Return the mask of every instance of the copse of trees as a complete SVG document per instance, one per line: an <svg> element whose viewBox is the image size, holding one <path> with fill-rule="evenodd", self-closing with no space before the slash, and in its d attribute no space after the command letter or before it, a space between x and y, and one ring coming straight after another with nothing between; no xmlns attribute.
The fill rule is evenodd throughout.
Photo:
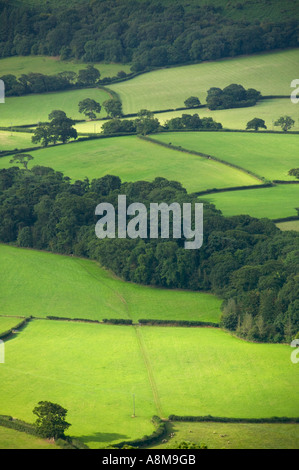
<svg viewBox="0 0 299 470"><path fill-rule="evenodd" d="M94 231L96 222L95 207L101 202L108 202L114 205L119 194L127 195L127 205L137 201L144 203L147 208L151 202L180 203L189 202L193 204L199 200L196 196L188 194L179 182L158 178L151 182L139 181L132 183L122 182L118 176L108 175L98 179L71 182L69 178L49 168L36 166L29 170L13 167L0 171L0 242L13 243L21 246L86 257L97 261L125 280L142 284L170 288L188 289L212 292L223 298L221 325L246 339L277 342L286 341L299 332L299 319L298 232L281 232L269 219L258 219L245 215L225 217L211 204L204 202L204 235L203 246L198 250L184 250L184 239L97 239Z"/></svg>
<svg viewBox="0 0 299 470"><path fill-rule="evenodd" d="M254 106L257 102L261 95L260 92L252 88L247 90L241 85L235 84L231 84L223 89L215 87L210 88L207 93L207 100L206 98L207 105L210 110L214 110L234 108Z"/></svg>

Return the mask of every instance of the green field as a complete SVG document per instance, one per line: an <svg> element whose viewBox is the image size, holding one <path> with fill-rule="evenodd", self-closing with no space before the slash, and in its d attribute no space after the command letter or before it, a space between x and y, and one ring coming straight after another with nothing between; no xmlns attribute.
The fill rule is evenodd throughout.
<svg viewBox="0 0 299 470"><path fill-rule="evenodd" d="M258 182L255 178L240 171L222 164L193 155L189 155L148 142L142 140L135 136L127 136L88 141L43 149L31 152L34 157L29 167L36 165L50 166L56 170L62 172L73 179L98 178L108 174L119 176L124 181L135 181L140 180L151 181L156 177L164 177L170 180L180 181L189 192L218 187L225 187L257 184ZM10 166L10 157L0 158L0 168L6 168Z"/></svg>
<svg viewBox="0 0 299 470"><path fill-rule="evenodd" d="M245 130L248 122L254 118L257 117L264 120L268 130L282 131L280 127L274 126L274 122L281 116L287 115L292 117L295 122L292 131L299 131L299 109L292 103L290 99L286 98L284 99L268 99L259 101L255 106L244 108L240 108L221 110L217 110L211 111L206 108L192 109L181 111L168 112L155 114L155 116L163 125L168 120L177 117L181 117L183 113L186 114L198 114L200 118L207 117L212 117L216 122L220 122L224 128L241 130ZM263 132L263 128L259 131Z"/></svg>
<svg viewBox="0 0 299 470"><path fill-rule="evenodd" d="M0 276L2 289L0 294L1 314L43 317L48 315L73 318L80 318L101 320L105 318L123 318L137 320L142 318L180 320L194 320L219 322L221 300L210 294L196 292L153 288L125 282L116 278L93 262L88 260L25 249L16 248L0 244L0 253L2 270Z"/></svg>
<svg viewBox="0 0 299 470"><path fill-rule="evenodd" d="M32 134L31 133L9 132L4 131L0 131L0 151L7 150L11 150L29 148L37 146L39 144L33 144L31 140L32 136Z"/></svg>
<svg viewBox="0 0 299 470"><path fill-rule="evenodd" d="M290 83L297 75L299 55L299 49L289 50L290 51L276 52L221 60L217 61L160 70L141 75L131 80L109 86L111 89L118 93L123 103L123 109L125 113L133 113L145 108L153 111L157 110L168 109L184 106L184 101L190 96L198 96L201 102L205 103L207 90L212 87L218 87L222 88L233 83L241 84L246 88L255 88L264 95L290 95L291 90Z"/></svg>
<svg viewBox="0 0 299 470"><path fill-rule="evenodd" d="M296 180L293 176L288 175L289 169L298 167L298 153L299 135L261 134L221 132L217 133L201 132L178 132L155 135L155 139L165 143L171 142L174 146L180 146L187 149L211 155L255 173L270 180Z"/></svg>
<svg viewBox="0 0 299 470"><path fill-rule="evenodd" d="M47 75L54 75L66 71L71 71L76 73L80 70L86 68L88 64L76 60L68 61L63 61L59 60L59 57L43 56L17 56L0 59L0 76L8 74L12 74L18 77L23 74L34 73L41 73ZM98 63L93 64L101 73L101 78L116 76L118 72L122 70L128 74L130 71L130 65L120 64L113 64Z"/></svg>
<svg viewBox="0 0 299 470"><path fill-rule="evenodd" d="M267 188L261 188L253 190L244 190L214 194L210 194L206 196L201 196L200 199L204 201L208 201L216 205L216 207L222 211L225 216L230 216L244 214L248 214L253 217L262 218L268 218L273 219L284 218L297 215L296 207L299 208L299 185L276 185L278 186Z"/></svg>
<svg viewBox="0 0 299 470"><path fill-rule="evenodd" d="M46 450L55 449L55 450L60 448L55 444L48 442L47 441L30 435L23 432L18 431L4 427L0 426L0 449L48 449Z"/></svg>
<svg viewBox="0 0 299 470"><path fill-rule="evenodd" d="M9 330L14 327L23 320L20 318L10 317L0 316L0 334ZM2 311L1 314L2 316Z"/></svg>
<svg viewBox="0 0 299 470"><path fill-rule="evenodd" d="M297 221L290 221L278 223L276 224L279 229L283 231L290 230L292 230L299 231L299 220L295 220Z"/></svg>
<svg viewBox="0 0 299 470"><path fill-rule="evenodd" d="M155 449L172 449L176 442L189 441L196 443L205 443L209 449L298 449L299 443L299 424L250 424L240 423L236 424L232 423L210 423L206 422L198 423L174 422L169 425L169 433L175 433L174 438L166 437L168 442L154 446Z"/></svg>
<svg viewBox="0 0 299 470"><path fill-rule="evenodd" d="M35 421L31 411L39 400L49 400L68 408L68 420L72 424L68 434L81 439L91 447L99 447L118 441L138 437L151 432L150 417L160 409L163 417L173 413L177 414L249 417L293 416L299 415L299 405L297 393L298 375L290 359L290 346L284 345L247 343L220 330L209 328L170 328L97 325L39 320L34 320L17 337L6 343L6 363L0 365L2 413L12 415L29 422ZM135 394L136 418L132 419L132 394Z"/></svg>
<svg viewBox="0 0 299 470"><path fill-rule="evenodd" d="M112 442L141 436L152 432L153 428L149 418L156 412L143 360L137 345L135 329L131 327L67 323L40 320L30 323L16 338L5 343L6 349L6 363L0 365L1 387L0 396L2 414L12 415L28 422L35 422L32 410L40 400L48 400L59 404L69 410L67 418L72 425L67 434L80 438L91 447L105 446ZM132 394L136 393L136 419L132 419L133 407Z"/></svg>
<svg viewBox="0 0 299 470"><path fill-rule="evenodd" d="M63 110L71 119L84 120L85 116L78 111L78 103L85 98L90 98L102 103L110 97L108 93L102 90L93 88L94 89L84 89L61 92L57 92L41 94L34 94L23 96L6 98L5 103L1 105L0 126L7 127L32 124L33 125L42 122L48 121L48 116L51 111L56 110ZM103 108L98 116L103 118L106 114L105 109Z"/></svg>

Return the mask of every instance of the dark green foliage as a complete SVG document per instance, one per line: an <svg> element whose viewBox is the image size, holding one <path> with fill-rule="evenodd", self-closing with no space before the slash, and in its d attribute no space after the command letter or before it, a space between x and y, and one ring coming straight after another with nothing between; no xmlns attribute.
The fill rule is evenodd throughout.
<svg viewBox="0 0 299 470"><path fill-rule="evenodd" d="M207 99L206 99L208 108L211 110L217 110L233 108L245 107L254 106L260 97L260 93L254 89L250 89L246 90L242 85L235 84L231 84L223 89L213 87L208 90Z"/></svg>
<svg viewBox="0 0 299 470"><path fill-rule="evenodd" d="M187 114L182 114L182 117L173 118L167 121L163 127L167 130L200 130L198 129L207 130L211 129L216 130L222 129L222 124L216 122L210 117L199 118L198 114L191 115Z"/></svg>
<svg viewBox="0 0 299 470"><path fill-rule="evenodd" d="M253 120L248 121L246 129L254 129L256 132L260 128L268 129L267 128L264 120L257 118L251 119Z"/></svg>
<svg viewBox="0 0 299 470"><path fill-rule="evenodd" d="M216 422L239 423L299 423L299 418L297 417L292 418L288 417L282 417L260 418L235 418L215 417L210 415L204 416L186 416L170 415L169 418L170 421L195 422Z"/></svg>
<svg viewBox="0 0 299 470"><path fill-rule="evenodd" d="M244 54L251 54L263 51L298 46L298 18L294 17L273 21L271 4L264 2L265 8L269 8L269 17L260 21L255 18L246 17L246 21L238 15L229 16L226 11L238 8L232 1L227 6L211 5L207 2L179 2L152 2L127 0L125 4L108 0L95 2L66 3L56 2L34 2L34 6L9 2L0 2L0 58L16 55L60 55L64 59L83 59L86 63L105 62L115 62L132 63L132 71L142 71L149 67L158 67L185 63L195 61L212 60ZM90 83L89 77L82 76L82 84ZM95 76L91 82L99 79Z"/></svg>
<svg viewBox="0 0 299 470"><path fill-rule="evenodd" d="M47 401L40 401L37 406L33 410L33 412L37 417L35 425L37 430L38 434L45 438L55 438L53 439L63 438L65 430L69 428L70 424L66 422L65 418L67 413L67 410L57 404Z"/></svg>
<svg viewBox="0 0 299 470"><path fill-rule="evenodd" d="M158 416L153 416L152 421L156 429L150 436L146 435L141 438L130 441L124 441L114 445L115 448L122 449L136 448L148 446L162 439L162 438L166 433L166 427L165 422L161 420Z"/></svg>
<svg viewBox="0 0 299 470"><path fill-rule="evenodd" d="M127 195L127 205L137 201L144 203L147 208L153 202L179 203L200 201L196 195L189 195L179 182L158 178L151 182L122 183L119 177L110 175L97 179L71 182L69 178L49 168L36 166L29 170L14 168L0 170L0 241L66 254L73 254L96 260L126 281L167 288L174 288L213 292L223 298L221 325L250 340L279 342L288 340L299 331L299 286L298 267L299 237L297 232L282 232L268 219L258 219L245 215L225 217L211 204L204 202L204 245L198 250L184 250L184 237L180 239L98 239L95 235L95 225L98 219L95 215L95 208L101 202L108 202L117 207L117 198L120 193ZM181 326L208 326L192 322L183 322ZM158 320L147 320L158 325ZM117 322L111 318L105 322ZM125 319L126 325L131 322Z"/></svg>

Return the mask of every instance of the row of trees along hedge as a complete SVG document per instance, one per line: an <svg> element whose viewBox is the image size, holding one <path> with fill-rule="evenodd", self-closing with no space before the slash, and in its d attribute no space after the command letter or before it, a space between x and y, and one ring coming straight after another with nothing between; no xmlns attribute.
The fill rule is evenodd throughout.
<svg viewBox="0 0 299 470"><path fill-rule="evenodd" d="M186 416L170 415L169 418L170 421L193 422L220 422L243 423L299 423L299 417L289 418L291 417L281 417L259 418L235 418L219 417L215 417L210 415L204 416Z"/></svg>
<svg viewBox="0 0 299 470"><path fill-rule="evenodd" d="M116 208L118 194L127 195L127 205L137 201L144 203L147 208L150 203L199 202L197 196L188 194L179 182L166 180L160 177L151 182L139 181L132 183L121 182L119 177L110 175L90 181L86 178L73 182L61 173L42 166L36 166L29 170L14 167L0 171L0 242L15 243L21 247L27 247L86 257L97 261L125 280L153 286L209 291L224 298L221 325L238 333L243 337L260 341L288 342L299 329L299 287L298 264L299 236L297 232L281 231L268 219L258 219L245 215L225 217L211 204L204 201L204 235L203 246L198 250L184 250L184 239L107 239L99 240L95 235L95 208L101 202L109 202Z"/></svg>
<svg viewBox="0 0 299 470"><path fill-rule="evenodd" d="M4 0L0 1L0 57L7 57L15 55L44 55L59 56L63 59L77 58L90 63L103 62L133 63L133 70L138 71L150 67L180 64L192 61L213 60L223 57L232 57L242 54L251 54L263 51L298 46L298 19L295 15L277 20L274 16L277 9L271 8L272 0L261 0L263 7L268 9L269 15L260 21L254 13L255 5L232 2L226 5L197 4L183 0L175 2L152 2L127 0L126 4L104 0L100 2L80 2L76 3L62 2L55 2L15 5ZM239 9L247 8L246 21L240 17Z"/></svg>
<svg viewBox="0 0 299 470"><path fill-rule="evenodd" d="M135 74L131 74L127 75L124 71L119 71L116 77L111 78L100 79L101 74L97 68L90 64L89 64L77 73L72 71L64 71L57 74L48 75L40 73L24 73L19 77L12 74L5 74L0 77L5 82L5 90L6 96L19 96L34 93L42 93L75 89L81 88L101 86L106 83L132 76Z"/></svg>

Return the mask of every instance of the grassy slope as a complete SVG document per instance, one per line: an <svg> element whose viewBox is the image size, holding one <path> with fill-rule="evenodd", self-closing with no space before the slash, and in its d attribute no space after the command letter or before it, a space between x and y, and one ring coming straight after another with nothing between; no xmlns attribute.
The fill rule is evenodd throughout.
<svg viewBox="0 0 299 470"><path fill-rule="evenodd" d="M216 122L220 122L224 128L245 130L248 122L254 118L257 117L264 120L268 130L281 131L281 128L274 126L274 122L281 116L288 115L296 122L292 130L299 131L298 107L292 103L290 99L268 99L266 100L261 100L253 107L211 111L206 108L194 109L161 113L156 114L155 116L163 125L166 121L176 117L181 117L183 113L188 114L198 114L200 118L207 117L212 117ZM90 132L94 132L92 128Z"/></svg>
<svg viewBox="0 0 299 470"><path fill-rule="evenodd" d="M40 144L33 144L31 141L32 134L28 133L12 132L0 131L0 151L5 150L11 150L27 148L35 147L36 146Z"/></svg>
<svg viewBox="0 0 299 470"><path fill-rule="evenodd" d="M168 442L154 446L155 449L170 449L174 447L176 442L185 441L189 441L197 443L205 443L209 449L298 449L299 443L299 426L296 424L247 424L241 423L237 424L229 423L181 423L175 422L169 426L171 432L176 433L173 438L166 437Z"/></svg>
<svg viewBox="0 0 299 470"><path fill-rule="evenodd" d="M34 159L31 166L36 165L50 166L56 170L62 172L73 179L84 179L87 175L90 179L102 177L107 174L117 175L124 181L133 181L142 180L151 181L156 177L164 177L171 180L180 181L187 190L191 192L210 188L257 184L256 179L242 172L219 163L196 156L186 154L143 141L135 136L129 136L104 139L53 147L32 152ZM9 161L11 157L0 158L0 168L6 168L10 166Z"/></svg>
<svg viewBox="0 0 299 470"><path fill-rule="evenodd" d="M6 363L0 367L2 412L33 422L32 410L37 401L44 399L59 403L68 409L68 419L72 426L68 433L80 438L93 447L103 446L111 442L140 436L151 431L150 418L156 411L141 350L145 355L153 373L152 377L161 403L164 417L172 413L194 415L205 414L247 417L296 416L299 412L299 405L296 391L298 387L298 377L290 360L290 348L286 345L254 344L237 339L226 333L215 329L202 329L138 327L143 340L143 352L138 344L135 327L65 323L36 320L32 322L16 337L6 343ZM136 420L131 418L133 392L136 398Z"/></svg>
<svg viewBox="0 0 299 470"><path fill-rule="evenodd" d="M18 77L23 74L32 73L42 73L46 75L54 75L66 71L72 71L76 73L80 70L86 68L87 64L76 60L70 61L61 61L58 57L42 56L17 56L0 59L0 75L12 74ZM123 64L113 64L97 63L93 65L101 72L101 78L115 76L121 69L127 73L130 73L130 66Z"/></svg>
<svg viewBox="0 0 299 470"><path fill-rule="evenodd" d="M284 222L276 224L279 229L283 231L290 230L294 230L299 232L299 219L298 221L294 221Z"/></svg>
<svg viewBox="0 0 299 470"><path fill-rule="evenodd" d="M45 440L37 438L28 434L4 427L0 426L0 449L49 449L60 449L56 444L50 443Z"/></svg>
<svg viewBox="0 0 299 470"><path fill-rule="evenodd" d="M261 91L263 95L290 95L290 82L296 77L299 54L299 49L293 50L241 57L230 59L224 59L217 61L160 70L141 75L129 81L112 85L109 87L118 93L123 103L123 109L125 113L132 113L144 108L152 110L169 109L183 106L185 99L192 95L198 96L202 103L205 102L207 90L211 87L218 87L222 88L232 83L242 84L246 88L250 87Z"/></svg>
<svg viewBox="0 0 299 470"><path fill-rule="evenodd" d="M164 415L174 414L183 415L207 415L233 417L252 417L295 416L299 415L299 401L295 391L298 384L298 374L290 359L291 348L287 345L257 344L246 342L220 330L210 328L206 329L160 328L149 327L141 329L157 385Z"/></svg>
<svg viewBox="0 0 299 470"><path fill-rule="evenodd" d="M0 316L0 334L8 330L9 330L15 326L20 322L23 320L21 318L5 317ZM1 314L2 316L2 311Z"/></svg>
<svg viewBox="0 0 299 470"><path fill-rule="evenodd" d="M105 446L112 441L134 438L151 433L153 427L149 419L156 412L147 378L147 373L137 346L135 328L121 326L117 327L43 321L33 321L14 339L6 342L6 362L0 367L1 383L1 409L3 414L9 414L30 422L34 421L33 409L39 400L47 400L63 405L68 411L67 420L72 424L67 433L82 439L91 447ZM136 393L136 401L138 418L132 419L132 393Z"/></svg>
<svg viewBox="0 0 299 470"><path fill-rule="evenodd" d="M1 314L45 317L51 315L75 318L99 319L108 318L131 318L135 320L143 318L150 318L212 321L217 322L219 318L221 301L213 295L187 291L177 291L147 287L129 283L116 279L105 270L100 268L97 264L91 261L70 257L0 245L0 252L2 269L1 280L2 289L0 294Z"/></svg>
<svg viewBox="0 0 299 470"><path fill-rule="evenodd" d="M180 132L156 135L157 140L167 143L172 142L173 145L180 146L184 148L212 155L256 173L268 179L287 180L294 180L294 177L288 176L288 171L292 168L296 168L298 163L298 151L299 135L293 135L236 133L186 133Z"/></svg>
<svg viewBox="0 0 299 470"><path fill-rule="evenodd" d="M48 116L51 111L59 109L65 111L68 117L80 120L86 119L84 115L79 113L78 108L78 103L85 98L90 98L102 103L110 97L105 91L97 89L82 89L56 93L35 94L18 97L12 97L6 98L5 104L1 104L0 126L7 127L17 125L34 124L41 122L48 121ZM106 113L103 107L98 117L104 117Z"/></svg>
<svg viewBox="0 0 299 470"><path fill-rule="evenodd" d="M225 192L217 194L212 194L199 198L204 201L207 200L211 202L227 216L243 214L248 214L254 217L261 218L267 217L271 219L284 218L297 215L296 209L299 205L299 189L298 185L279 185L274 187L251 190L246 190L230 192Z"/></svg>

